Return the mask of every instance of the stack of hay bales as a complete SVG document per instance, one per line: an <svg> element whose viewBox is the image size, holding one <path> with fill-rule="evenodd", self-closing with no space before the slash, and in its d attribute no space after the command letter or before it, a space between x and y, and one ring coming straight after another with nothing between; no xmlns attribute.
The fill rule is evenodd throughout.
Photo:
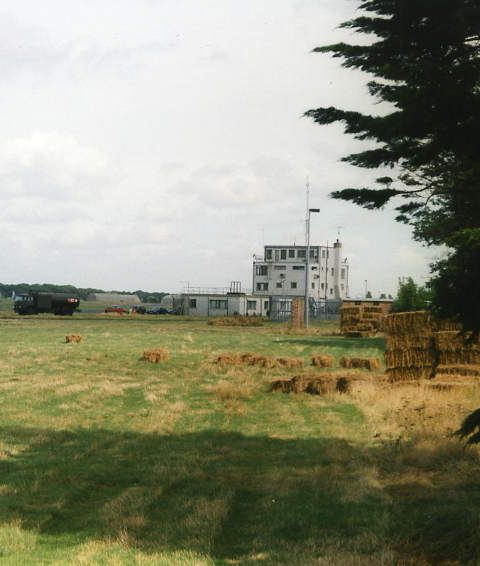
<svg viewBox="0 0 480 566"><path fill-rule="evenodd" d="M303 327L305 323L304 318L304 307L305 303L303 298L293 298L291 308L291 328L298 329Z"/></svg>
<svg viewBox="0 0 480 566"><path fill-rule="evenodd" d="M425 311L392 314L387 316L384 322L384 329L387 335L385 358L386 371L392 381L412 380L433 377L436 358L435 354L433 334L434 330L434 323L432 317Z"/></svg>
<svg viewBox="0 0 480 566"><path fill-rule="evenodd" d="M451 376L480 376L480 346L479 342L466 344L464 339L460 336L457 329L453 330L443 329L436 332L434 337L437 356L437 361L436 376L440 377Z"/></svg>
<svg viewBox="0 0 480 566"><path fill-rule="evenodd" d="M343 301L340 311L340 328L342 333L348 337L358 337L369 336L376 333L382 329L382 324L385 317L390 312L391 301Z"/></svg>
<svg viewBox="0 0 480 566"><path fill-rule="evenodd" d="M460 326L453 322L436 320L428 313L424 311L391 314L385 319L384 328L387 335L385 358L386 371L392 381L411 380L426 378L451 376L480 376L480 347L478 341L473 344L466 344L464 338L459 334Z"/></svg>

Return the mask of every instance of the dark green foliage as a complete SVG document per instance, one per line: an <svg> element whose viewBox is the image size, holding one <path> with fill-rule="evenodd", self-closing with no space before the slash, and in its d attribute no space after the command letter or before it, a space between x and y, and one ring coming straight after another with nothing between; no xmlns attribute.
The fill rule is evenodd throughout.
<svg viewBox="0 0 480 566"><path fill-rule="evenodd" d="M427 309L431 302L431 292L424 287L417 285L411 277L399 283L399 290L396 298L392 305L392 312L404 312L422 310Z"/></svg>
<svg viewBox="0 0 480 566"><path fill-rule="evenodd" d="M78 288L72 285L58 285L45 283L39 284L29 284L25 283L13 284L0 284L0 294L5 297L10 297L13 293L17 294L25 293L31 290L36 291L56 293L69 293L78 296L83 300L87 300L88 295L92 293L104 293L104 290L93 288ZM156 303L161 301L162 297L168 294L163 292L148 292L139 290L133 292L139 297L142 302ZM130 292L122 291L107 291L112 293L127 294L131 294Z"/></svg>
<svg viewBox="0 0 480 566"><path fill-rule="evenodd" d="M449 251L446 258L432 265L434 297L432 305L439 315L452 317L462 322L465 331L479 332L480 324L480 293L474 292L480 261L480 149L477 136L480 129L480 2L476 0L369 0L360 3L361 14L341 26L369 36L371 42L364 45L335 44L316 48L315 52L328 53L343 60L344 67L360 69L374 76L368 83L369 93L378 101L390 104L390 114L374 116L331 107L310 110L305 114L321 125L342 122L347 133L362 141L374 141L374 147L344 157L343 161L365 168L390 167L397 175L379 177L372 188L349 188L334 191L331 197L353 202L367 209L379 209L393 199L396 206L398 221L408 223L413 227L415 239L430 245L445 245Z"/></svg>
<svg viewBox="0 0 480 566"><path fill-rule="evenodd" d="M459 430L455 434L463 439L469 437L467 440L467 444L476 444L480 443L480 409L477 409L474 411L465 418Z"/></svg>

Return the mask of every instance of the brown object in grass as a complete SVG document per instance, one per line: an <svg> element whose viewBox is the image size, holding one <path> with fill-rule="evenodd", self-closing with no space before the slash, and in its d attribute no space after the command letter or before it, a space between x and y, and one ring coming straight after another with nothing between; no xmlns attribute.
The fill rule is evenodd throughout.
<svg viewBox="0 0 480 566"><path fill-rule="evenodd" d="M381 367L378 358L359 358L341 357L340 360L340 366L344 368L363 368L369 370L377 370Z"/></svg>
<svg viewBox="0 0 480 566"><path fill-rule="evenodd" d="M266 319L261 316L244 316L237 315L233 316L223 316L215 317L208 321L207 324L213 326L243 326L254 327L263 326Z"/></svg>
<svg viewBox="0 0 480 566"><path fill-rule="evenodd" d="M169 354L168 350L161 348L157 348L153 349L144 350L143 354L142 359L149 362L157 363L163 361L169 360Z"/></svg>
<svg viewBox="0 0 480 566"><path fill-rule="evenodd" d="M222 364L226 364L237 365L242 362L241 357L238 353L224 353L217 356L216 363Z"/></svg>
<svg viewBox="0 0 480 566"><path fill-rule="evenodd" d="M83 338L82 335L76 334L70 334L65 336L65 343L77 343L81 342Z"/></svg>
<svg viewBox="0 0 480 566"><path fill-rule="evenodd" d="M280 357L275 360L277 365L281 367L290 368L299 368L303 367L303 360L302 360L298 358L292 358Z"/></svg>
<svg viewBox="0 0 480 566"><path fill-rule="evenodd" d="M245 364L257 366L269 369L277 367L290 368L299 368L303 367L303 360L296 358L278 357L278 358L247 352L241 353L235 352L233 353L225 353L218 355L215 361L218 363L234 365Z"/></svg>
<svg viewBox="0 0 480 566"><path fill-rule="evenodd" d="M346 393L350 390L351 380L359 380L358 377L352 378L345 376L341 376L331 373L324 373L322 374L301 374L288 379L283 378L272 381L269 388L270 393L278 391L285 393L305 393L313 395L323 395L337 392L342 393Z"/></svg>
<svg viewBox="0 0 480 566"><path fill-rule="evenodd" d="M249 361L250 365L257 365L261 367L270 369L275 367L276 366L276 362L274 358L267 356L252 356Z"/></svg>
<svg viewBox="0 0 480 566"><path fill-rule="evenodd" d="M474 364L459 364L455 365L440 365L437 367L436 376L468 376L475 377L480 376L480 365Z"/></svg>
<svg viewBox="0 0 480 566"><path fill-rule="evenodd" d="M332 356L326 355L317 355L312 357L311 362L313 366L320 367L332 367L334 358Z"/></svg>
<svg viewBox="0 0 480 566"><path fill-rule="evenodd" d="M291 312L291 328L296 329L302 328L305 326L304 313L304 299L296 297L292 299Z"/></svg>
<svg viewBox="0 0 480 566"><path fill-rule="evenodd" d="M269 391L274 392L279 391L285 393L291 393L292 391L292 380L290 379L285 378L281 379L278 379L271 382L269 389Z"/></svg>

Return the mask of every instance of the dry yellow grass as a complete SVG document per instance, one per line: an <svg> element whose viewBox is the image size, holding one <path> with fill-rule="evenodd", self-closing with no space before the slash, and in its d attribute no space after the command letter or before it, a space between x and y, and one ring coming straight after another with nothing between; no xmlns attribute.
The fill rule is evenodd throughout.
<svg viewBox="0 0 480 566"><path fill-rule="evenodd" d="M480 405L480 386L475 382L459 384L442 382L437 384L436 380L422 380L417 382L401 383L391 383L371 381L358 382L350 395L365 414L376 438L388 440L399 438L404 440L426 438L443 442L446 438L450 438L465 417Z"/></svg>

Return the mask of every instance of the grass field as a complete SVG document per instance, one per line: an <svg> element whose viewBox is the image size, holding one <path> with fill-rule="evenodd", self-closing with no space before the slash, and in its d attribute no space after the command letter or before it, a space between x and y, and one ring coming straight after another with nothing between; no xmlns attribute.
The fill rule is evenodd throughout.
<svg viewBox="0 0 480 566"><path fill-rule="evenodd" d="M480 557L480 517L479 452L473 448L467 450L450 435L467 413L480 405L480 391L473 385L438 391L425 384L392 387L367 383L352 393L321 396L268 393L270 380L294 374L298 371L213 364L217 354L234 350L303 358L307 364L312 354L382 357L383 339L348 339L328 334L332 327L314 327L310 333L289 333L284 326L268 324L258 328L213 328L204 321L170 317L95 315L16 317L5 311L1 315L0 368L0 564L205 565L215 564L308 565L478 564ZM140 360L144 348L168 348L171 359L157 365ZM65 344L65 334L78 333L85 337L80 344Z"/></svg>

